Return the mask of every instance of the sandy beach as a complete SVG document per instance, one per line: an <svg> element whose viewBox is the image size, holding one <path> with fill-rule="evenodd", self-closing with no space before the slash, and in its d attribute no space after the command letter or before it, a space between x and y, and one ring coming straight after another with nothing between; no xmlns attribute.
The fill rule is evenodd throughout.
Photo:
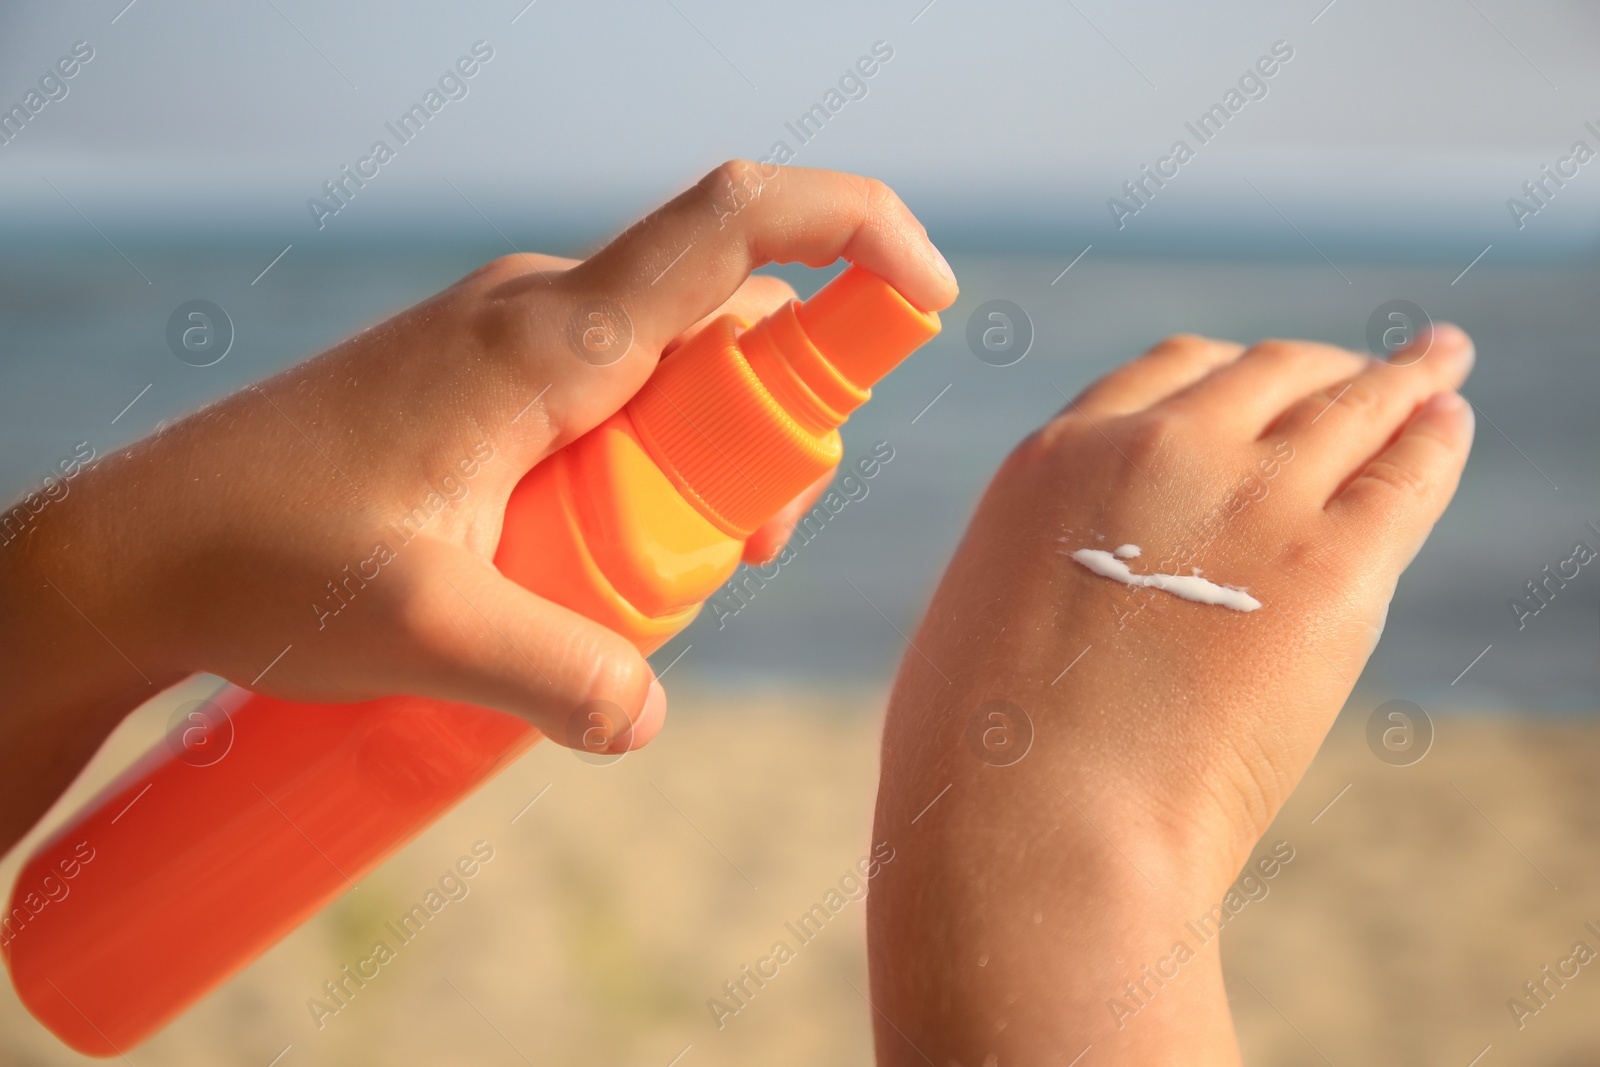
<svg viewBox="0 0 1600 1067"><path fill-rule="evenodd" d="M871 1064L861 901L850 900L804 943L789 928L868 855L881 693L856 690L817 694L698 692L680 688L669 727L653 746L609 766L591 766L565 750L542 745L317 917L127 1058L133 1065L466 1065L580 1063L673 1066ZM1581 939L1600 950L1585 921L1600 923L1600 860L1592 844L1600 809L1600 725L1584 720L1482 715L1437 717L1433 750L1412 767L1387 766L1367 748L1364 723L1374 704L1356 697L1266 841L1290 841L1296 857L1223 933L1224 964L1247 1062L1264 1064L1559 1065L1593 1062L1600 1042L1600 979L1586 966L1519 1025L1506 1003L1547 966L1556 967ZM322 984L370 953L389 923L436 886L446 869L472 851L493 853L456 898L336 1011ZM53 816L52 823L160 734L170 709L187 695L173 692L130 718ZM84 1062L31 1019L8 986L0 997L0 1063L26 1067ZM782 939L796 950L739 1010L714 1021L707 1002ZM0 865L8 888L27 846Z"/></svg>

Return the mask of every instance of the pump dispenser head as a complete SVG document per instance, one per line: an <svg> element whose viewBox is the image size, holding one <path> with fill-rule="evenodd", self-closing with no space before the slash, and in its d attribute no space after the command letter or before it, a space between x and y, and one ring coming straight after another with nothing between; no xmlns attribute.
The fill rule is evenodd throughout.
<svg viewBox="0 0 1600 1067"><path fill-rule="evenodd" d="M937 314L918 310L882 278L864 268L851 265L804 303L792 301L741 333L738 343L751 369L794 419L815 432L835 428L871 396L871 387L941 329Z"/></svg>
<svg viewBox="0 0 1600 1067"><path fill-rule="evenodd" d="M796 309L798 321L813 345L840 374L860 388L867 389L883 378L910 354L940 331L938 314L919 311L883 279L862 267L851 265Z"/></svg>
<svg viewBox="0 0 1600 1067"><path fill-rule="evenodd" d="M716 320L663 361L626 410L656 463L714 524L734 537L746 537L839 463L843 453L837 429L871 394L871 387L941 329L937 314L916 309L887 282L864 268L851 265L804 303L792 301L748 328L732 315Z"/></svg>

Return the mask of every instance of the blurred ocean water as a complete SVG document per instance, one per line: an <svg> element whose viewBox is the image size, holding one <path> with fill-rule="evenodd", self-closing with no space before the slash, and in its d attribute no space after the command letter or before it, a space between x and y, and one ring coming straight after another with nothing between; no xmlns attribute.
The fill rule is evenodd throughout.
<svg viewBox="0 0 1600 1067"><path fill-rule="evenodd" d="M1060 254L951 254L964 290L940 337L893 375L844 431L851 460L887 441L894 457L735 614L712 611L655 657L657 666L706 683L812 679L880 681L890 677L910 632L990 473L1013 444L1090 380L1169 333L1194 332L1242 340L1297 335L1362 348L1374 310L1401 298L1469 329L1479 344L1479 364L1466 392L1479 411L1479 437L1460 494L1401 587L1362 691L1414 700L1430 710L1464 708L1590 712L1600 706L1600 568L1585 567L1521 630L1509 602L1584 543L1599 548L1600 484L1600 373L1592 314L1600 266L1499 267L1488 257L1458 278L1463 262L1376 263L1212 258L1113 258L1092 250L1065 272L1078 248ZM101 455L218 396L262 378L451 283L500 250L469 244L319 252L245 243L118 253L109 247L0 249L0 496L12 499L32 489L84 441ZM223 308L235 334L225 358L201 368L176 358L167 343L168 320L180 305L200 298ZM977 359L967 342L967 320L981 303L1011 300L1032 324L1032 347L1018 363L1000 368ZM804 295L826 279L820 272L781 268Z"/></svg>

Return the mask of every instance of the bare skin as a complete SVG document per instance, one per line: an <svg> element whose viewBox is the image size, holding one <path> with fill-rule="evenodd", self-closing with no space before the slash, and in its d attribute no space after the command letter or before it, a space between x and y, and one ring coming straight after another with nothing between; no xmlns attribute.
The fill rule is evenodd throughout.
<svg viewBox="0 0 1600 1067"><path fill-rule="evenodd" d="M44 508L25 535L0 550L0 850L6 851L35 823L129 710L194 672L207 671L277 697L318 702L361 700L402 692L487 706L523 716L561 741L564 716L589 700L609 700L629 714L633 746L659 731L667 699L646 662L625 639L502 578L492 565L508 495L527 470L608 417L640 389L661 356L711 316L729 311L757 319L795 296L787 284L749 272L771 261L826 266L842 257L875 271L922 309L942 310L956 299L956 280L919 223L891 190L874 180L825 171L726 164L583 262L520 254L492 262L433 298L266 382L235 394L77 474L67 497ZM369 556L376 534L451 477L467 487L346 611L322 630L309 607L343 568ZM569 346L567 327L581 303L604 298L625 308L633 343L616 363L594 367ZM774 555L820 485L749 540L747 559ZM467 479L458 464L490 452Z"/></svg>
<svg viewBox="0 0 1600 1067"><path fill-rule="evenodd" d="M1214 938L1203 944L1184 924L1209 914L1248 861L1255 866L1275 842L1256 844L1315 753L1377 640L1396 582L1451 499L1471 443L1472 412L1454 391L1471 369L1472 343L1447 325L1388 365L1312 342L1265 341L1251 348L1194 337L1174 337L1096 384L1016 449L994 479L902 663L886 724L875 839L892 841L898 856L876 879L869 900L869 949L880 1064L979 1067L1070 1063L1091 1044L1093 1064L1233 1064L1239 1060ZM1079 565L1068 551L1139 544L1135 573L1191 573L1247 590L1264 605L1249 614L1118 583ZM1030 721L1032 747L1018 757Z"/></svg>
<svg viewBox="0 0 1600 1067"><path fill-rule="evenodd" d="M1227 1064L1238 1058L1213 941L1123 1015L1107 1008L1221 898L1310 760L1375 642L1395 582L1450 499L1471 439L1471 412L1453 396L1472 363L1470 341L1444 327L1425 356L1385 367L1325 345L1173 339L1101 381L1018 449L996 477L903 664L886 727L876 837L896 846L868 901L878 1055L884 1064L1066 1064L1092 1043L1096 1062ZM523 473L621 407L671 347L722 310L756 318L793 296L785 285L747 275L770 260L825 265L842 256L880 273L921 307L938 310L955 300L956 282L908 210L883 185L844 174L728 164L581 264L533 254L497 260L422 305L87 469L0 558L0 851L27 832L131 707L198 670L250 685L286 643L295 647L252 687L291 699L337 702L407 692L501 708L553 729L580 703L605 698L629 713L636 745L659 730L667 701L646 662L621 637L504 581L491 565L506 499ZM366 553L375 533L484 444L492 448L467 489L336 624L319 633L307 605L329 578ZM1068 551L1139 543L1138 573L1190 573L1249 589L1265 606L1247 614L1117 584L1078 565ZM579 304L603 297L627 308L634 342L621 361L599 368L574 357L564 331ZM1010 701L1031 723L1031 747L1011 762L1012 719L993 748L991 699ZM816 489L751 539L747 559L771 557Z"/></svg>

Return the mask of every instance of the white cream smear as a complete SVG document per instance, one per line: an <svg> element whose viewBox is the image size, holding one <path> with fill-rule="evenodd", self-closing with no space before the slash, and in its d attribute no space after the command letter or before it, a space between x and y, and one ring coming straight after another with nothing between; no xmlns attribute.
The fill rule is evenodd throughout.
<svg viewBox="0 0 1600 1067"><path fill-rule="evenodd" d="M1261 602L1242 590L1219 585L1197 575L1134 574L1122 558L1136 558L1140 553L1138 546L1129 544L1118 548L1115 554L1099 549L1078 549L1070 553L1071 558L1096 574L1132 586L1160 589L1187 600L1223 606L1241 612L1255 611L1262 606Z"/></svg>

